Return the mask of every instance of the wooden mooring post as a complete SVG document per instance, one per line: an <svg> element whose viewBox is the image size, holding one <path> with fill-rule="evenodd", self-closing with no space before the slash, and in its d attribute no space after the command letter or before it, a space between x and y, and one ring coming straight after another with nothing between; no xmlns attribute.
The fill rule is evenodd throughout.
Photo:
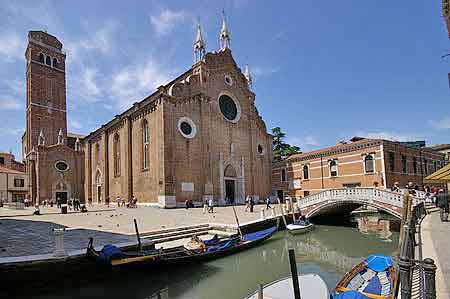
<svg viewBox="0 0 450 299"><path fill-rule="evenodd" d="M289 259L291 272L293 285L294 294L294 298L297 299L301 299L300 292L299 282L297 268L296 262L295 253L294 249L290 249L288 250L289 254Z"/></svg>

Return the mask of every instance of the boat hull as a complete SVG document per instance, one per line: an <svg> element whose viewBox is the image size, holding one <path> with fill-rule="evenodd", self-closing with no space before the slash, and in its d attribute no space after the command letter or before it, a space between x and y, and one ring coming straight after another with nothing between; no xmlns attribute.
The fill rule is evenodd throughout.
<svg viewBox="0 0 450 299"><path fill-rule="evenodd" d="M300 294L302 299L329 299L330 297L327 285L324 281L319 275L315 274L305 274L303 275L298 275L299 281ZM263 299L294 299L293 285L291 277L287 277L273 282L263 286ZM259 299L258 294L258 290L244 299Z"/></svg>
<svg viewBox="0 0 450 299"><path fill-rule="evenodd" d="M313 224L309 224L305 226L301 225L294 224L290 224L286 227L288 231L288 232L295 235L296 234L303 234L308 232L314 229L314 225Z"/></svg>

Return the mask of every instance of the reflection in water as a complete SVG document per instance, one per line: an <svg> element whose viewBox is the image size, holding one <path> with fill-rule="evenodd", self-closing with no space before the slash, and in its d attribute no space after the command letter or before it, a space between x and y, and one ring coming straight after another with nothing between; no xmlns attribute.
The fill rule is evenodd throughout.
<svg viewBox="0 0 450 299"><path fill-rule="evenodd" d="M52 298L69 297L74 298L91 297L185 299L241 299L255 290L260 283L267 283L290 275L287 248L294 248L296 251L299 273L317 273L322 276L331 290L342 275L361 259L372 253L391 254L396 249L398 236L397 232L391 232L389 238L393 242L384 242L381 234L368 234L352 227L340 227L317 225L316 229L308 234L294 236L284 232L279 232L271 239L256 248L207 263L152 269L131 270L111 273L85 274L92 278L73 286L71 282L62 282L65 288L48 287L53 290L39 290L40 298ZM363 226L369 227L370 221L364 221Z"/></svg>
<svg viewBox="0 0 450 299"><path fill-rule="evenodd" d="M375 234L382 239L391 243L392 239L392 232L398 232L400 228L400 220L399 220L393 216L386 214L369 214L367 215L356 215L351 218L352 222L357 224L357 227L361 233L366 234Z"/></svg>

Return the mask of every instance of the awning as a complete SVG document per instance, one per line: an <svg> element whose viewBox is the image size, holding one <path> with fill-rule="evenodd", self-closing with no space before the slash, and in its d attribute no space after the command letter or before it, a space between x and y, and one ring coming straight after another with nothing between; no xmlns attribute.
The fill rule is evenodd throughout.
<svg viewBox="0 0 450 299"><path fill-rule="evenodd" d="M424 179L424 182L429 183L435 183L450 182L450 164L447 164L447 165L428 176Z"/></svg>

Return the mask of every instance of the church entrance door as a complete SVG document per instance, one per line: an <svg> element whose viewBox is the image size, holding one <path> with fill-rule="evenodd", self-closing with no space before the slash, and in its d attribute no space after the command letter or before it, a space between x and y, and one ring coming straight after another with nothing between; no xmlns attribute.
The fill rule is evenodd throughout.
<svg viewBox="0 0 450 299"><path fill-rule="evenodd" d="M56 192L56 197L57 203L59 200L60 204L67 204L67 201L68 197L67 192Z"/></svg>
<svg viewBox="0 0 450 299"><path fill-rule="evenodd" d="M97 186L97 202L100 203L101 203L102 198L101 189L101 185Z"/></svg>
<svg viewBox="0 0 450 299"><path fill-rule="evenodd" d="M228 201L228 203L233 204L235 203L235 189L236 191L235 185L236 181L231 179L226 179L225 182L225 192L226 198Z"/></svg>

